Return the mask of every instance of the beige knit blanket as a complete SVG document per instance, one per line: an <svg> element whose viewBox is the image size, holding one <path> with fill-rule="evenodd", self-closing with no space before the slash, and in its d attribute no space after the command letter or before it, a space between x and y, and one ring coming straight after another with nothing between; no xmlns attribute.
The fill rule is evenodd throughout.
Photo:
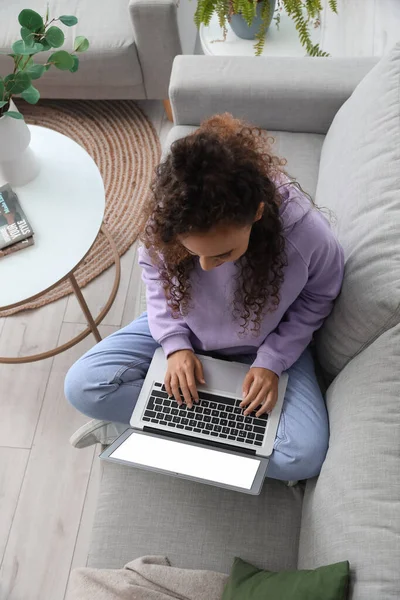
<svg viewBox="0 0 400 600"><path fill-rule="evenodd" d="M81 568L72 572L71 576L68 599L73 600L206 600L220 600L228 576L223 574L211 571L183 569L172 567L166 557L154 556L146 556L128 563L122 570Z"/></svg>

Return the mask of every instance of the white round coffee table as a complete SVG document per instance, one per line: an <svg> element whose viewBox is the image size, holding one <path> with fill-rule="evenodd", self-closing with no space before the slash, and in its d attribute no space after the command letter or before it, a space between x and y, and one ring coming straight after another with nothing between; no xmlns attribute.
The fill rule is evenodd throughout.
<svg viewBox="0 0 400 600"><path fill-rule="evenodd" d="M202 48L205 55L231 56L255 56L254 47L256 40L247 40L239 38L228 25L227 39L223 42L223 33L218 21L218 17L214 14L208 27L206 27L202 24L200 28L200 39ZM284 12L282 11L279 32L273 20L266 36L266 40L262 56L288 56L292 57L299 56L307 56L306 51L300 43L298 35L293 20ZM310 30L313 43L319 43L321 35L320 28Z"/></svg>
<svg viewBox="0 0 400 600"><path fill-rule="evenodd" d="M87 152L73 140L53 130L37 126L30 126L32 136L31 146L40 162L39 176L25 186L13 188L34 231L34 245L6 257L0 259L0 311L13 308L35 299L68 278L88 322L88 327L76 337L63 345L43 353L24 357L0 357L0 363L14 363L31 362L53 356L73 346L91 333L100 341L101 337L97 326L108 312L117 293L120 277L120 261L117 249L111 236L102 222L105 208L105 193L103 181L97 166ZM101 229L112 247L116 268L116 274L112 292L102 311L96 318L92 316L73 273L89 252Z"/></svg>

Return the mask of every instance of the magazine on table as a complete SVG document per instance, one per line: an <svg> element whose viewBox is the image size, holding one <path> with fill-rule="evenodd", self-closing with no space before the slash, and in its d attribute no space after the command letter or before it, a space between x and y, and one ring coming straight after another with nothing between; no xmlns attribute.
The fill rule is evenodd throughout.
<svg viewBox="0 0 400 600"><path fill-rule="evenodd" d="M34 239L32 235L31 237L27 238L26 239L19 242L17 242L0 250L0 258L5 257L31 246L34 244Z"/></svg>
<svg viewBox="0 0 400 600"><path fill-rule="evenodd" d="M30 246L34 244L33 234L33 230L23 210L16 194L12 189L10 185L6 184L0 188L0 257L6 256Z"/></svg>

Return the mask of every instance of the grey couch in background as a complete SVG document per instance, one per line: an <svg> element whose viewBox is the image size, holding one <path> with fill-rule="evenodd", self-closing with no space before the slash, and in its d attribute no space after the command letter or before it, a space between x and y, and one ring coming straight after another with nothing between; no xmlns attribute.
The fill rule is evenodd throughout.
<svg viewBox="0 0 400 600"><path fill-rule="evenodd" d="M61 25L66 35L65 50L72 50L75 37L83 34L90 40L90 50L80 56L80 68L76 74L51 69L37 84L43 98L87 99L167 99L169 82L173 61L177 54L193 54L197 32L193 19L197 2L186 0L82 0L50 0L50 17L57 17L64 14L73 14L79 19L78 25L70 29ZM46 5L45 0L14 0L10 2L0 0L1 21L0 28L0 52L9 53L13 42L20 38L17 16L22 9L29 7L44 16ZM0 75L4 76L12 70L12 61L8 56L0 55ZM44 62L45 53L37 57L37 62Z"/></svg>
<svg viewBox="0 0 400 600"><path fill-rule="evenodd" d="M337 561L350 560L352 571L351 600L396 600L400 597L400 309L400 131L399 118L400 46L376 65L374 59L271 59L200 57L177 57L173 69L170 91L175 121L168 143L192 130L208 115L229 111L265 128L276 137L276 151L288 159L287 169L318 202L335 213L335 229L345 251L346 267L343 289L332 313L317 336L316 350L320 364L330 384L326 394L331 430L329 450L319 478L292 489L277 481L266 480L261 496L254 497L111 464L104 464L89 558L89 566L118 567L143 554L165 554L177 566L228 571L235 555L268 569L312 568Z"/></svg>

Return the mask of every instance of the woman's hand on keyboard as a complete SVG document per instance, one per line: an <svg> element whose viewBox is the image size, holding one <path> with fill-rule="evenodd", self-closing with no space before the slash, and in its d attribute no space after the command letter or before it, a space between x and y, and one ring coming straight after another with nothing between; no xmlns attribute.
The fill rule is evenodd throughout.
<svg viewBox="0 0 400 600"><path fill-rule="evenodd" d="M205 384L202 364L193 351L185 349L177 351L170 355L167 360L168 366L164 382L167 393L171 396L174 396L179 406L182 404L181 391L185 402L190 409L193 405L193 400L198 402L198 394L196 384L196 378L199 383Z"/></svg>
<svg viewBox="0 0 400 600"><path fill-rule="evenodd" d="M278 399L278 383L279 379L277 375L271 370L259 367L252 367L248 372L243 383L243 400L240 406L245 409L244 413L246 416L257 410L256 416L258 417L265 413L272 411Z"/></svg>

